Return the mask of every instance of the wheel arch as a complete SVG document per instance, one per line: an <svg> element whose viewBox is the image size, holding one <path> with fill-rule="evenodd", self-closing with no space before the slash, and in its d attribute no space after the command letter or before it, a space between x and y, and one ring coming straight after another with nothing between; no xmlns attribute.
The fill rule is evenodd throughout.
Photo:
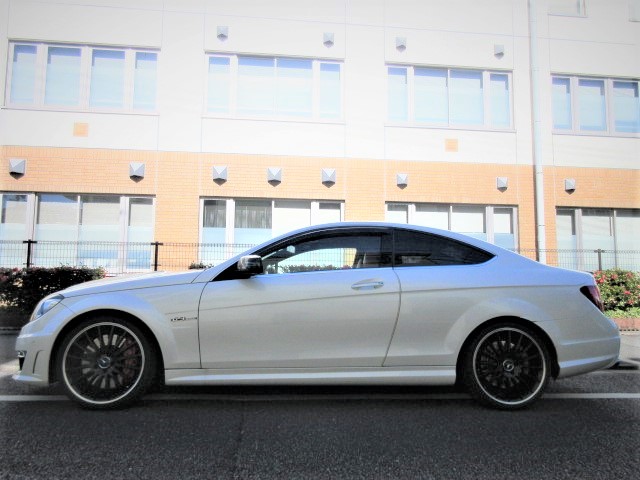
<svg viewBox="0 0 640 480"><path fill-rule="evenodd" d="M559 371L558 359L556 349L547 332L535 323L529 320L514 316L503 316L493 318L482 323L475 328L467 337L460 348L456 362L456 382L459 383L462 379L464 359L465 353L472 341L476 338L480 331L490 326L508 323L513 323L518 324L525 328L529 329L536 333L545 344L550 356L551 377L557 378Z"/></svg>
<svg viewBox="0 0 640 480"><path fill-rule="evenodd" d="M49 382L53 383L57 381L57 374L56 363L59 353L59 348L61 343L67 334L79 324L89 319L101 316L110 316L118 319L130 321L145 334L152 346L156 358L157 364L156 381L163 379L164 365L162 351L156 337L150 328L139 318L127 312L115 309L98 309L82 313L67 323L58 334L52 347L49 362Z"/></svg>

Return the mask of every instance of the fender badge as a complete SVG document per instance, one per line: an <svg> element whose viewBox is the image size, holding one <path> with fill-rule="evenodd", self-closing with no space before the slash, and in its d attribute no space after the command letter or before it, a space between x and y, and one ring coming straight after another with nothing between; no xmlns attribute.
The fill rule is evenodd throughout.
<svg viewBox="0 0 640 480"><path fill-rule="evenodd" d="M197 320L197 317L190 317L188 318L184 316L180 316L178 317L174 317L170 319L170 322L179 322L193 320Z"/></svg>

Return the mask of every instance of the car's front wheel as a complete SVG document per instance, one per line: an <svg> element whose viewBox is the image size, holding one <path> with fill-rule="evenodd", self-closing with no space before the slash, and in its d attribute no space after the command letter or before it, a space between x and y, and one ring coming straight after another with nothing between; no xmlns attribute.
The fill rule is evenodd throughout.
<svg viewBox="0 0 640 480"><path fill-rule="evenodd" d="M482 404L501 409L519 409L530 405L542 394L548 382L550 374L550 357L544 341L532 330L514 322L490 326L479 332L474 338L465 353L463 369L464 382L471 395Z"/></svg>
<svg viewBox="0 0 640 480"><path fill-rule="evenodd" d="M108 409L121 407L129 404L141 396L151 384L155 374L156 360L152 345L141 330L129 320L109 317L96 317L83 322L70 331L61 342L57 357L58 378L62 383L69 397L78 402L85 407L95 409Z"/></svg>

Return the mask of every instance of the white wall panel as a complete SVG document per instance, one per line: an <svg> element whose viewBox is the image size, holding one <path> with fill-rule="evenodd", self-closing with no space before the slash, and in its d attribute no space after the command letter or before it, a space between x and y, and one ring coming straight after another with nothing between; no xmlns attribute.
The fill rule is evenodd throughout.
<svg viewBox="0 0 640 480"><path fill-rule="evenodd" d="M23 110L2 110L0 114L0 144L7 145L97 148L153 150L157 149L158 116L145 115L110 115L74 112L58 112ZM77 137L73 135L75 123L88 123L88 137Z"/></svg>
<svg viewBox="0 0 640 480"><path fill-rule="evenodd" d="M386 158L392 160L405 160L418 161L510 164L521 163L516 160L517 150L516 134L509 132L478 132L421 128L388 127L385 132L386 146ZM445 142L449 139L458 140L458 152L445 152Z"/></svg>
<svg viewBox="0 0 640 480"><path fill-rule="evenodd" d="M345 24L316 22L297 22L265 18L212 15L207 15L205 23L205 50L210 51L246 53L283 56L292 56L333 59L343 59L345 54ZM227 26L229 34L227 39L223 41L217 38L217 26ZM334 46L328 47L323 44L323 34L326 32L334 34Z"/></svg>
<svg viewBox="0 0 640 480"><path fill-rule="evenodd" d="M338 124L279 122L244 120L228 120L211 118L202 120L202 147L205 152L260 154L271 155L295 155L329 157L344 157L344 125Z"/></svg>
<svg viewBox="0 0 640 480"><path fill-rule="evenodd" d="M557 166L576 167L640 169L640 140L631 138L565 135L553 135L553 150L554 164Z"/></svg>
<svg viewBox="0 0 640 480"><path fill-rule="evenodd" d="M25 0L18 1L14 0L11 4L9 28L9 38L24 40L40 40L77 43L153 47L161 46L162 28L162 12L157 10L129 8L125 10L121 9L101 6L86 6Z"/></svg>

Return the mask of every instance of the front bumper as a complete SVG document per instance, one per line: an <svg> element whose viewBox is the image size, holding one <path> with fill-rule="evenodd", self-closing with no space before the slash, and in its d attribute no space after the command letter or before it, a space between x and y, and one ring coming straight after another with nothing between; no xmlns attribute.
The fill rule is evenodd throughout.
<svg viewBox="0 0 640 480"><path fill-rule="evenodd" d="M20 371L13 376L14 380L33 385L44 386L49 385L49 366L50 352L48 344L41 337L25 336L21 334L16 341L16 349L18 356Z"/></svg>

